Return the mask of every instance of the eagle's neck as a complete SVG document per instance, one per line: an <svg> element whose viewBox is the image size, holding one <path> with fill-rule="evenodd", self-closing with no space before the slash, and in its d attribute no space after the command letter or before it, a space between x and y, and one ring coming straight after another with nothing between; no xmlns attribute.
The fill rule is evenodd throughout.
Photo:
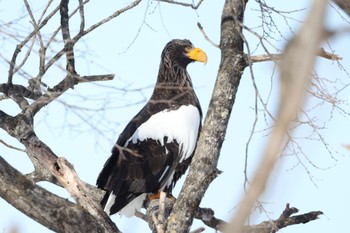
<svg viewBox="0 0 350 233"><path fill-rule="evenodd" d="M160 65L157 82L150 101L158 104L164 102L168 106L179 106L183 104L187 105L198 101L193 89L191 79L185 67L174 64L170 61L164 58Z"/></svg>
<svg viewBox="0 0 350 233"><path fill-rule="evenodd" d="M156 87L159 86L175 87L182 88L193 88L192 85L191 79L186 69L186 65L179 65L175 62L172 61L168 59L162 59L159 69Z"/></svg>

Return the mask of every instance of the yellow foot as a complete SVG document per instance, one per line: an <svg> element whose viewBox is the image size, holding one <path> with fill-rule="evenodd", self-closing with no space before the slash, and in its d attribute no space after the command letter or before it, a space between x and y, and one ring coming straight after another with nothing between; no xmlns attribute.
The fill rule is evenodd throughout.
<svg viewBox="0 0 350 233"><path fill-rule="evenodd" d="M148 197L150 201L157 199L161 198L160 197L160 192L158 192L154 194L150 194ZM171 199L172 202L175 203L176 199L172 194L166 192L166 197L170 199Z"/></svg>

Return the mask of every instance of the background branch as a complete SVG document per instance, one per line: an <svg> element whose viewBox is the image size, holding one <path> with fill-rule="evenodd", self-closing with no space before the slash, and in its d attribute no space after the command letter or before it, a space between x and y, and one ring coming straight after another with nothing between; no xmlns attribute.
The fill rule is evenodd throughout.
<svg viewBox="0 0 350 233"><path fill-rule="evenodd" d="M300 211L296 208L294 207L290 207L287 203L286 207L280 217L276 220L264 221L259 224L255 225L245 226L243 232L246 233L274 233L286 227L293 225L300 224L304 224L310 221L312 221L318 219L319 215L320 215L324 214L320 211L313 211L303 214L292 216L294 214L299 212Z"/></svg>
<svg viewBox="0 0 350 233"><path fill-rule="evenodd" d="M295 118L297 113L303 102L305 94L304 90L308 81L318 49L320 42L324 39L323 22L325 10L327 5L327 0L315 1L310 14L306 22L297 35L290 41L285 50L281 66L281 101L277 115L276 122L267 145L262 159L254 178L237 211L237 213L230 223L224 230L224 232L239 233L243 231L244 227L244 223L248 217L253 206L258 198L264 190L270 173L276 161L280 157L282 147L285 142L287 133L292 120Z"/></svg>
<svg viewBox="0 0 350 233"><path fill-rule="evenodd" d="M254 55L250 56L251 61L254 63L258 62L271 61L281 60L283 57L283 55L281 54L262 54L260 55ZM318 51L317 56L322 57L326 59L333 60L342 60L342 56L341 58L339 55L325 51L324 48L321 47Z"/></svg>
<svg viewBox="0 0 350 233"><path fill-rule="evenodd" d="M346 12L346 13L350 18L350 0L333 0L333 2L345 12Z"/></svg>
<svg viewBox="0 0 350 233"><path fill-rule="evenodd" d="M61 27L62 35L64 43L64 50L66 54L66 59L67 63L66 65L66 69L69 74L76 74L75 67L75 63L74 52L73 48L74 44L72 40L71 39L69 27L69 21L68 6L69 0L61 0L60 7L61 23Z"/></svg>
<svg viewBox="0 0 350 233"><path fill-rule="evenodd" d="M199 8L200 6L204 1L205 0L198 0L197 4L191 3L193 4L172 0L159 0L157 1L168 3L182 6L186 7L190 7L195 10Z"/></svg>

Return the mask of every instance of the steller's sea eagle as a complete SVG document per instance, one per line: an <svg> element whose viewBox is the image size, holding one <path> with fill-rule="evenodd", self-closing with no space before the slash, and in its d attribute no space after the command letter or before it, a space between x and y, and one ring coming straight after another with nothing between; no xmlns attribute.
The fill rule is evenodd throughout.
<svg viewBox="0 0 350 233"><path fill-rule="evenodd" d="M195 61L207 63L207 56L201 49L195 48L189 40L174 39L167 43L162 53L157 81L151 98L141 110L127 125L119 137L112 150L112 154L105 164L97 180L97 187L107 191L101 203L107 213L111 215L118 212L129 217L142 207L143 203L147 196L163 191L170 194L177 180L184 174L190 163L193 156L201 126L202 113L199 101L194 91L191 79L186 69L188 64Z"/></svg>

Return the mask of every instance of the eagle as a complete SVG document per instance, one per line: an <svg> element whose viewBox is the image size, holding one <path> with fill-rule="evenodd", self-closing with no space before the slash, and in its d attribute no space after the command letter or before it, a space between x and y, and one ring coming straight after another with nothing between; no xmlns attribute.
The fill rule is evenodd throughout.
<svg viewBox="0 0 350 233"><path fill-rule="evenodd" d="M189 40L174 39L167 43L162 52L157 80L152 94L148 102L133 118L127 125L120 135L112 150L112 154L106 162L97 179L97 187L106 191L101 203L105 211L110 215L117 213L130 217L140 210L147 196L154 195L162 191L170 195L175 184L188 168L195 150L197 141L201 127L202 115L201 106L193 88L191 79L186 69L187 65L195 61L206 63L208 58L204 51L199 48L195 48Z"/></svg>

